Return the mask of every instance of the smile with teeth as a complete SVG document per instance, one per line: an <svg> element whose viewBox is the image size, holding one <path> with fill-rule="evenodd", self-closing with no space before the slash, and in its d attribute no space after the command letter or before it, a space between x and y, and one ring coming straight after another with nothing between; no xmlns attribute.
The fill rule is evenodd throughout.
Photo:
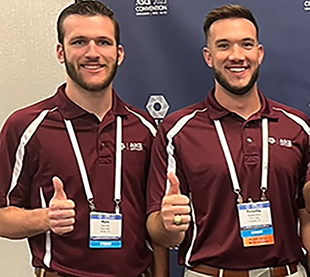
<svg viewBox="0 0 310 277"><path fill-rule="evenodd" d="M248 70L249 66L226 66L226 70L227 68L230 72L235 73L243 73L247 68Z"/></svg>
<svg viewBox="0 0 310 277"><path fill-rule="evenodd" d="M98 64L94 65L81 65L83 68L92 70L99 69L105 66L103 65Z"/></svg>
<svg viewBox="0 0 310 277"><path fill-rule="evenodd" d="M239 73L243 72L247 69L243 67L241 68L228 68L230 71L238 73Z"/></svg>

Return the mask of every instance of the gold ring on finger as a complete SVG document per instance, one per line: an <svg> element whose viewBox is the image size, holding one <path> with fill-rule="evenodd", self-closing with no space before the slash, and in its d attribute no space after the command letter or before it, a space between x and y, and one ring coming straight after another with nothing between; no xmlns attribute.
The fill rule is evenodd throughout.
<svg viewBox="0 0 310 277"><path fill-rule="evenodd" d="M177 225L181 225L182 223L182 219L181 215L175 215L174 218L174 224Z"/></svg>

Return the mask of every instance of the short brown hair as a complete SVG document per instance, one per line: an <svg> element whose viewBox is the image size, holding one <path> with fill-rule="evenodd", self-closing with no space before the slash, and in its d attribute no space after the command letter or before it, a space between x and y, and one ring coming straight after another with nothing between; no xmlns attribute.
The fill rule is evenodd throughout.
<svg viewBox="0 0 310 277"><path fill-rule="evenodd" d="M63 23L66 18L71 15L94 16L100 15L105 16L111 19L114 25L115 29L115 39L118 46L120 43L120 30L119 25L115 18L113 10L106 5L101 2L97 1L83 1L81 2L72 4L65 8L59 15L57 22L57 29L58 39L59 43L63 44L64 40L65 33L63 27Z"/></svg>
<svg viewBox="0 0 310 277"><path fill-rule="evenodd" d="M206 40L207 42L210 28L212 24L216 21L223 19L236 18L244 18L252 22L254 25L256 29L257 36L257 40L259 40L259 28L257 23L251 11L245 7L241 5L237 4L227 4L229 5L225 5L215 8L208 13L204 21L203 30L205 34Z"/></svg>

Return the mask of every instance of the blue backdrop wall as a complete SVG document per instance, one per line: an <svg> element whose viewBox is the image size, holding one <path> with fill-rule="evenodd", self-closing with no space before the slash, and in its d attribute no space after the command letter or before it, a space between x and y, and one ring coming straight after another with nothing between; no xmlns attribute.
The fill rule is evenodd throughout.
<svg viewBox="0 0 310 277"><path fill-rule="evenodd" d="M150 94L164 94L170 105L170 112L203 99L213 84L212 71L205 65L202 55L202 49L205 43L202 29L203 19L209 10L228 2L217 0L104 0L104 2L114 9L121 26L121 39L126 51L126 59L120 69L115 83L119 94L126 100L141 108L145 107ZM266 52L265 59L261 68L259 86L268 97L290 105L309 114L310 90L310 27L310 1L298 0L241 0L233 3L241 3L252 10L260 26L260 41L264 44ZM150 14L140 15L144 12Z"/></svg>
<svg viewBox="0 0 310 277"><path fill-rule="evenodd" d="M121 39L126 51L126 58L124 64L120 67L115 84L116 89L123 99L140 108L145 108L151 95L164 95L170 106L169 113L203 99L213 85L212 71L205 65L202 55L202 49L205 43L202 27L204 18L208 11L217 6L228 3L220 0L104 0L115 12L121 27ZM242 0L229 2L242 4L252 10L260 26L260 39L265 48L266 54L261 70L259 85L260 89L270 98L302 110L309 116L310 84L310 1L298 0ZM163 112L157 116L159 117L165 114L161 101L153 98L150 109ZM173 255L172 277L180 276L180 269L175 266L175 255Z"/></svg>

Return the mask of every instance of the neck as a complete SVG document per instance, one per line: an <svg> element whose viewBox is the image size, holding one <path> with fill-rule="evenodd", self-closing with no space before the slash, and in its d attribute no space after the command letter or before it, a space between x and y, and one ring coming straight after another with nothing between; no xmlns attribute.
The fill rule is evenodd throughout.
<svg viewBox="0 0 310 277"><path fill-rule="evenodd" d="M252 115L260 110L261 106L261 102L259 97L258 90L255 84L252 89L243 95L236 95L229 92L222 87L216 83L215 92L215 97L219 104L228 110L237 114L246 119L247 119Z"/></svg>
<svg viewBox="0 0 310 277"><path fill-rule="evenodd" d="M112 84L108 86L108 87L101 91L89 91L82 88L75 83L71 80L67 80L66 93L67 97L76 104L85 110L96 115L101 122L105 115L112 107L112 101L113 103L112 94Z"/></svg>

